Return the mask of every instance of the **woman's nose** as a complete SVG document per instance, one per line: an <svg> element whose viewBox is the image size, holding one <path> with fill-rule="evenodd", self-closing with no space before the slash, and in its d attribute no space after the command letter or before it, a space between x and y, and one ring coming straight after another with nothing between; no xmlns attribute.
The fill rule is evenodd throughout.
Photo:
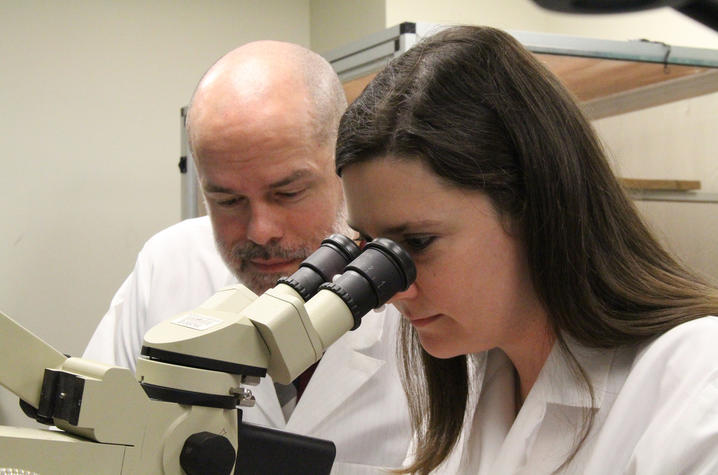
<svg viewBox="0 0 718 475"><path fill-rule="evenodd" d="M416 285L416 283L412 283L406 290L400 291L395 294L387 303L392 303L403 300L407 300L415 298L418 292Z"/></svg>

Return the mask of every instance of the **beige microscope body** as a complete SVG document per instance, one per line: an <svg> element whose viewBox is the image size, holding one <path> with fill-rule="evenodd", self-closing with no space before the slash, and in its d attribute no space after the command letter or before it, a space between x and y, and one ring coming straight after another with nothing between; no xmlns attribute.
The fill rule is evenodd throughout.
<svg viewBox="0 0 718 475"><path fill-rule="evenodd" d="M0 312L0 383L19 397L45 424L57 426L62 431L0 426L0 473L138 474L231 473L237 454L241 413L237 407L254 404L250 388L268 373L277 383L288 384L320 358L327 347L348 331L358 326L362 314L388 300L396 291L407 288L416 275L410 259L395 243L385 239L374 240L361 253L347 237L333 234L305 263L311 263L258 297L241 284L221 290L197 308L154 326L145 336L143 355L138 359L135 375L128 369L63 355ZM332 254L334 270L319 269L309 261L321 252ZM323 285L309 291L294 278L303 272ZM390 269L377 278L377 266Z"/></svg>

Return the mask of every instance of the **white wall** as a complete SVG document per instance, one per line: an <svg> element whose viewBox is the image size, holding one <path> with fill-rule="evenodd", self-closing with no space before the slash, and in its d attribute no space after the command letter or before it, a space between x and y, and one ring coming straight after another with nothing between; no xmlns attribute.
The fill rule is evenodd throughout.
<svg viewBox="0 0 718 475"><path fill-rule="evenodd" d="M177 166L180 153L179 108L187 103L193 89L205 69L226 51L249 40L271 38L309 45L309 1L285 0L144 1L138 0L85 0L63 1L22 0L0 2L0 164L0 221L0 309L63 352L79 356L116 289L131 270L142 243L156 231L180 220L180 178ZM0 423L16 423L17 400L10 401L3 390L4 400L0 404Z"/></svg>
<svg viewBox="0 0 718 475"><path fill-rule="evenodd" d="M668 8L649 10L627 14L595 15L579 15L559 13L542 9L529 0L446 0L442 1L422 0L386 0L386 26L392 26L405 21L453 24L474 24L487 25L505 29L567 34L605 39L626 40L645 38L679 45L718 48L718 35L707 27Z"/></svg>
<svg viewBox="0 0 718 475"><path fill-rule="evenodd" d="M370 33L384 29L386 24L386 9L385 0L310 0L311 26L311 48L321 54L333 49L346 43L360 39Z"/></svg>
<svg viewBox="0 0 718 475"><path fill-rule="evenodd" d="M630 178L700 180L702 192L718 195L718 158L715 151L718 132L718 92L599 120L593 123L610 154L613 167L617 175ZM657 236L673 254L694 270L718 282L718 203L637 201L636 205Z"/></svg>

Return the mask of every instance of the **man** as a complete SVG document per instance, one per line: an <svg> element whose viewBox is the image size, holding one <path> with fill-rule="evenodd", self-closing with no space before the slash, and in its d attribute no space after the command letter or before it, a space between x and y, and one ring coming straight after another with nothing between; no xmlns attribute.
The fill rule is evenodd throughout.
<svg viewBox="0 0 718 475"><path fill-rule="evenodd" d="M203 76L193 96L187 118L187 130L209 216L183 221L153 236L140 252L134 271L121 286L89 344L83 357L133 368L141 347L144 333L156 323L197 306L221 288L239 281L258 294L273 286L279 276L293 274L299 263L319 246L322 239L333 232L345 231L342 186L333 169L337 124L346 104L340 82L328 63L318 55L296 45L263 40L245 45L225 55ZM395 335L399 317L392 306L385 312L369 312L358 329L343 336L324 355L295 408L293 386L274 386L268 376L253 391L258 404L244 411L244 420L336 442L337 450L335 473L369 473L377 467L397 467L403 461L410 437L407 408L395 363Z"/></svg>

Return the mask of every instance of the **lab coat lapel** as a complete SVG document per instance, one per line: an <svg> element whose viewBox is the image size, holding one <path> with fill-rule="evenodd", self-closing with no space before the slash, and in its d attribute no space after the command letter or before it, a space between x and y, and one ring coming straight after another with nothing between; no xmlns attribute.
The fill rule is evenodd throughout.
<svg viewBox="0 0 718 475"><path fill-rule="evenodd" d="M485 354L477 387L481 387L478 401L472 417L473 423L468 426L470 433L466 439L462 456L461 469L455 472L468 471L468 467L481 468L480 474L507 473L495 471L496 457L500 455L515 418L515 406L513 398L507 398L506 394L514 394L514 383L513 367L507 356L501 350L495 349Z"/></svg>
<svg viewBox="0 0 718 475"><path fill-rule="evenodd" d="M328 349L314 373L287 425L287 430L293 432L310 433L318 426L333 412L343 404L355 393L376 373L384 366L385 360L370 355L370 348L380 340L383 330L384 314L379 313L364 317L361 328L345 335Z"/></svg>
<svg viewBox="0 0 718 475"><path fill-rule="evenodd" d="M571 350L591 380L595 396L593 400L582 386L576 384L572 371L558 345L555 345L508 433L503 443L496 461L491 468L491 473L552 473L567 459L576 440L576 435L585 414L585 410L596 410L600 408L605 390L608 371L614 352L609 350L591 349L584 348L567 338Z"/></svg>

